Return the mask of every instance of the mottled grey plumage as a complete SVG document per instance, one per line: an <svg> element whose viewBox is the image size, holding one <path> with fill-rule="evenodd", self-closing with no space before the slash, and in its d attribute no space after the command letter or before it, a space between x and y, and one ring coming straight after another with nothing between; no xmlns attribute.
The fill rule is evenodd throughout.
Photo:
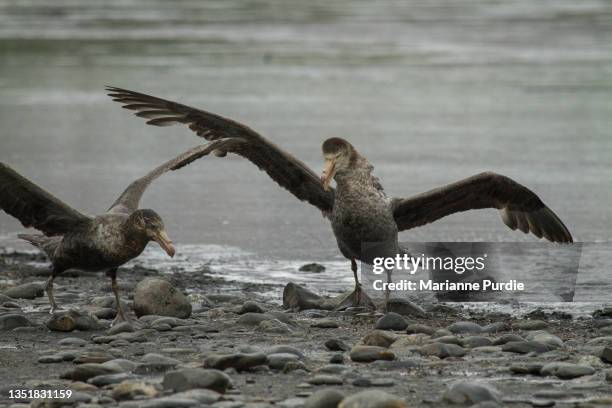
<svg viewBox="0 0 612 408"><path fill-rule="evenodd" d="M147 186L155 179L167 171L175 170L215 150L236 142L219 141L196 147L165 163L131 184L122 194L106 213L92 217L80 213L28 180L6 165L0 162L0 208L20 220L25 227L33 227L41 231L44 235L22 234L21 237L42 250L49 258L52 264L52 273L47 285L47 290L53 311L57 307L53 297L53 281L57 275L68 269L74 268L93 271L107 270L112 280L113 291L117 297L118 318L124 318L118 298L115 277L117 268L132 259L140 255L150 241L155 240L167 251L170 256L174 256L174 249L164 230L163 220L152 210L138 208L139 202Z"/></svg>
<svg viewBox="0 0 612 408"><path fill-rule="evenodd" d="M392 256L398 253L397 232L427 224L451 214L472 209L493 208L500 210L504 223L513 229L518 229L555 242L572 242L571 234L561 221L532 191L508 178L494 173L483 173L410 198L387 198L378 179L372 175L373 167L348 141L338 138L327 139L322 146L326 162L326 169L321 181L306 165L246 126L211 113L167 100L115 87L108 87L109 95L116 101L122 103L124 108L137 111L136 115L151 119L146 123L158 126L185 124L199 136L209 140L235 140L237 144L221 150L220 156L232 152L248 159L295 196L316 206L329 218L341 252L350 260L356 283L354 300L361 300L355 259L370 262L361 251L363 243L386 242L376 256ZM336 180L337 190L329 188L331 178Z"/></svg>

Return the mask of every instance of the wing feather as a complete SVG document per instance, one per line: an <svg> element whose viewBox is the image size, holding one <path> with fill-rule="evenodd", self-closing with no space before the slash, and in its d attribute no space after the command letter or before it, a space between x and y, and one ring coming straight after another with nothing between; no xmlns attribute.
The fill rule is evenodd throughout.
<svg viewBox="0 0 612 408"><path fill-rule="evenodd" d="M137 111L136 115L146 117L155 116L145 123L156 126L167 126L177 124L185 124L199 136L211 141L222 139L238 138L244 141L226 150L245 158L267 173L272 179L299 199L310 203L324 212L331 212L333 205L334 191L325 191L319 177L307 166L299 160L250 128L230 119L208 112L177 103L141 93L113 87L107 87L107 91L114 101L122 103L124 108ZM157 116L162 112L168 115Z"/></svg>
<svg viewBox="0 0 612 408"><path fill-rule="evenodd" d="M108 211L110 213L122 213L129 214L138 209L140 200L142 196L150 184L156 179L167 172L177 170L212 152L226 152L243 143L243 139L221 139L203 145L197 146L164 163L153 170L146 175L132 182L111 206Z"/></svg>
<svg viewBox="0 0 612 408"><path fill-rule="evenodd" d="M502 221L510 228L514 230L518 229L525 233L531 232L539 238L543 237L550 241L566 243L573 242L571 234L567 228L555 213L543 203L537 195L527 188L507 177L489 172L479 174L449 185L412 197L404 199L394 199L392 203L395 219L399 230L405 230L424 225L451 214L474 209L493 208L500 210Z"/></svg>
<svg viewBox="0 0 612 408"><path fill-rule="evenodd" d="M34 227L48 236L61 235L88 227L92 219L69 206L48 192L27 179L5 164L0 162L0 208L10 215L17 218L25 228Z"/></svg>

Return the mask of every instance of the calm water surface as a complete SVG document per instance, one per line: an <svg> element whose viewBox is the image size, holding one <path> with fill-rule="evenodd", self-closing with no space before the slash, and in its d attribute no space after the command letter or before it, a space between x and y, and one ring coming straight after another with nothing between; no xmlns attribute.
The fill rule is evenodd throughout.
<svg viewBox="0 0 612 408"><path fill-rule="evenodd" d="M149 128L104 95L103 85L114 85L178 100L245 122L320 171L320 142L330 136L346 137L371 160L389 195L406 196L486 170L495 170L529 186L562 217L578 241L610 241L612 220L612 3L607 1L473 2L448 4L444 1L386 2L340 1L289 2L269 0L239 1L13 1L1 0L0 5L0 159L82 211L93 214L105 210L128 183L161 162L201 142L183 127ZM330 289L353 279L337 250L330 227L315 208L299 202L242 159L209 158L158 180L146 193L142 205L155 209L164 217L169 233L181 246L184 262L220 264L225 272L256 280L297 280L296 267L304 261L326 262L329 272L315 279L315 284ZM507 229L493 210L451 216L434 224L401 234L404 241L520 241L533 239ZM14 235L23 229L13 218L0 214L0 244L24 249ZM609 273L605 250L589 262L602 277ZM160 253L153 247L141 262L157 262Z"/></svg>

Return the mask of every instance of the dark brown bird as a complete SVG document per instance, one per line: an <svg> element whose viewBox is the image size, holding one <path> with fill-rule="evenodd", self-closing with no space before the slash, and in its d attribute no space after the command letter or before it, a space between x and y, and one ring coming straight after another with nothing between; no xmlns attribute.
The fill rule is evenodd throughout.
<svg viewBox="0 0 612 408"><path fill-rule="evenodd" d="M538 237L561 243L572 242L572 236L560 219L532 191L507 177L490 172L482 173L410 198L387 198L379 179L372 175L373 166L347 140L332 137L322 145L325 167L321 179L303 163L245 125L208 112L170 101L120 88L108 87L109 95L127 109L137 111L136 115L148 119L147 123L156 126L185 124L199 136L211 141L220 140L235 140L235 144L216 150L217 155L222 156L230 152L246 158L268 174L272 179L299 199L316 206L329 218L340 250L350 261L355 280L355 289L344 304L372 304L362 291L357 276L357 260L370 261L361 249L363 243L386 242L385 254L376 256L393 256L401 251L397 243L398 232L427 224L454 213L475 209L494 208L499 210L504 223L514 230L518 229L526 233L531 232ZM329 188L332 179L336 181L336 189Z"/></svg>
<svg viewBox="0 0 612 408"><path fill-rule="evenodd" d="M111 286L117 303L117 316L115 320L125 320L125 315L121 305L116 279L117 268L132 259L140 255L150 241L156 241L170 257L174 257L175 249L172 242L166 234L163 221L157 213L149 209L138 209L140 199L150 183L165 172L181 168L209 151L228 143L224 141L196 147L165 163L143 177L132 182L105 214L90 217L72 208L4 164L0 162L0 208L21 221L24 227L33 227L45 235L35 235L23 234L18 236L42 250L48 257L52 264L51 275L46 284L52 314L58 307L53 295L53 283L55 278L65 270L73 268L94 271L106 271L111 279Z"/></svg>

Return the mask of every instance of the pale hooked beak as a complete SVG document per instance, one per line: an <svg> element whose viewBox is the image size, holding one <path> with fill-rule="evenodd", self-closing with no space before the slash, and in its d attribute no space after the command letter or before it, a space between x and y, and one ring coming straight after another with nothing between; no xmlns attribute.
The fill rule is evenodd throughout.
<svg viewBox="0 0 612 408"><path fill-rule="evenodd" d="M175 254L175 249L172 242L164 230L160 230L154 235L154 239L167 254L172 258Z"/></svg>
<svg viewBox="0 0 612 408"><path fill-rule="evenodd" d="M330 189L330 184L332 179L335 174L335 158L331 159L326 159L325 166L325 167L321 176L321 181L323 185L325 191L329 191Z"/></svg>

